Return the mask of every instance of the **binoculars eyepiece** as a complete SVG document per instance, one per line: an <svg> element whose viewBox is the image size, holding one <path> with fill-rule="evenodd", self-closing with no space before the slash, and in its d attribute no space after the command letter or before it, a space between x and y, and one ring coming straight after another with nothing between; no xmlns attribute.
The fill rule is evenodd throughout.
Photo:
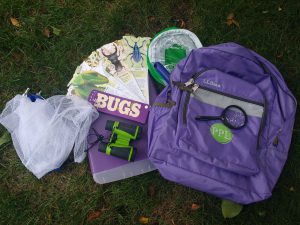
<svg viewBox="0 0 300 225"><path fill-rule="evenodd" d="M106 123L105 130L112 131L113 131L114 128L122 131L127 133L127 134L132 136L135 137L131 139L139 139L141 136L142 131L141 127L138 126L125 123L123 123L116 121L108 120ZM137 135L136 136L136 137L133 136ZM124 135L126 135L125 133Z"/></svg>
<svg viewBox="0 0 300 225"><path fill-rule="evenodd" d="M135 147L129 146L128 147L124 146L119 146L112 143L113 144L107 143L100 143L99 147L99 151L100 151L109 155L115 156L126 160L132 162L134 161L136 156L137 150Z"/></svg>

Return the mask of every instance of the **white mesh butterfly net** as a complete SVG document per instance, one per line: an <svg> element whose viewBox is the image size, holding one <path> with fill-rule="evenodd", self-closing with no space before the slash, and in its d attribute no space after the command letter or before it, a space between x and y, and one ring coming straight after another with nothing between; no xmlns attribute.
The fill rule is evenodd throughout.
<svg viewBox="0 0 300 225"><path fill-rule="evenodd" d="M0 123L7 128L11 134L14 146L22 162L37 178L41 178L42 176L55 169L59 168L68 157L72 150L74 151L74 162L82 162L86 155L85 150L87 146L86 138L92 123L99 115L95 108L88 102L75 96L54 96L44 100L37 99L35 102L31 102L29 98L21 95L17 95L7 103L5 108L0 116Z"/></svg>

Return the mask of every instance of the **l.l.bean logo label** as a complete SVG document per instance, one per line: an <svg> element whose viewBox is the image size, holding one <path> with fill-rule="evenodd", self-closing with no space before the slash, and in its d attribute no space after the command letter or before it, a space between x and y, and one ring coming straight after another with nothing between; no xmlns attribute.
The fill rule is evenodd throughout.
<svg viewBox="0 0 300 225"><path fill-rule="evenodd" d="M216 123L212 125L210 129L210 132L213 138L218 142L222 144L226 144L230 142L232 142L231 141L233 137L232 133L229 128L224 125L225 124L220 123Z"/></svg>
<svg viewBox="0 0 300 225"><path fill-rule="evenodd" d="M141 102L139 102L110 94L96 90L93 90L90 94L88 100L91 103L96 107L98 111L110 114L116 116L139 122L141 123L145 123L148 115L149 109L149 105Z"/></svg>

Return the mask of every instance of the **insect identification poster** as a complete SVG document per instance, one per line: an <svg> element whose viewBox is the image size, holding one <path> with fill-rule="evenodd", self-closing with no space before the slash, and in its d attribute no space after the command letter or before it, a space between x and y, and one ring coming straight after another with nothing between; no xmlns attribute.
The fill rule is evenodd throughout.
<svg viewBox="0 0 300 225"><path fill-rule="evenodd" d="M68 94L72 95L73 94L77 95L85 99L87 99L92 90L96 90L108 93L117 96L124 97L147 104L149 103L148 72L146 62L146 50L148 43L149 45L150 38L128 36L124 36L123 39L115 41L111 43L103 45L102 47L92 52L88 58L84 60L80 66L78 66L69 84Z"/></svg>

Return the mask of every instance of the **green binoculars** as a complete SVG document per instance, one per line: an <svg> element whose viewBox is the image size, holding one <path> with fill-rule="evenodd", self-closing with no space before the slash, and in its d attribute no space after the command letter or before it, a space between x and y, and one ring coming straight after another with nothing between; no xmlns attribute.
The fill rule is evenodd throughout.
<svg viewBox="0 0 300 225"><path fill-rule="evenodd" d="M108 143L101 142L99 146L99 151L100 151L107 154L107 155L111 155L130 161L134 161L137 152L136 148L130 145L131 140L136 140L140 138L142 133L142 130L140 126L133 125L116 121L107 120L106 124L105 129L112 132Z"/></svg>

